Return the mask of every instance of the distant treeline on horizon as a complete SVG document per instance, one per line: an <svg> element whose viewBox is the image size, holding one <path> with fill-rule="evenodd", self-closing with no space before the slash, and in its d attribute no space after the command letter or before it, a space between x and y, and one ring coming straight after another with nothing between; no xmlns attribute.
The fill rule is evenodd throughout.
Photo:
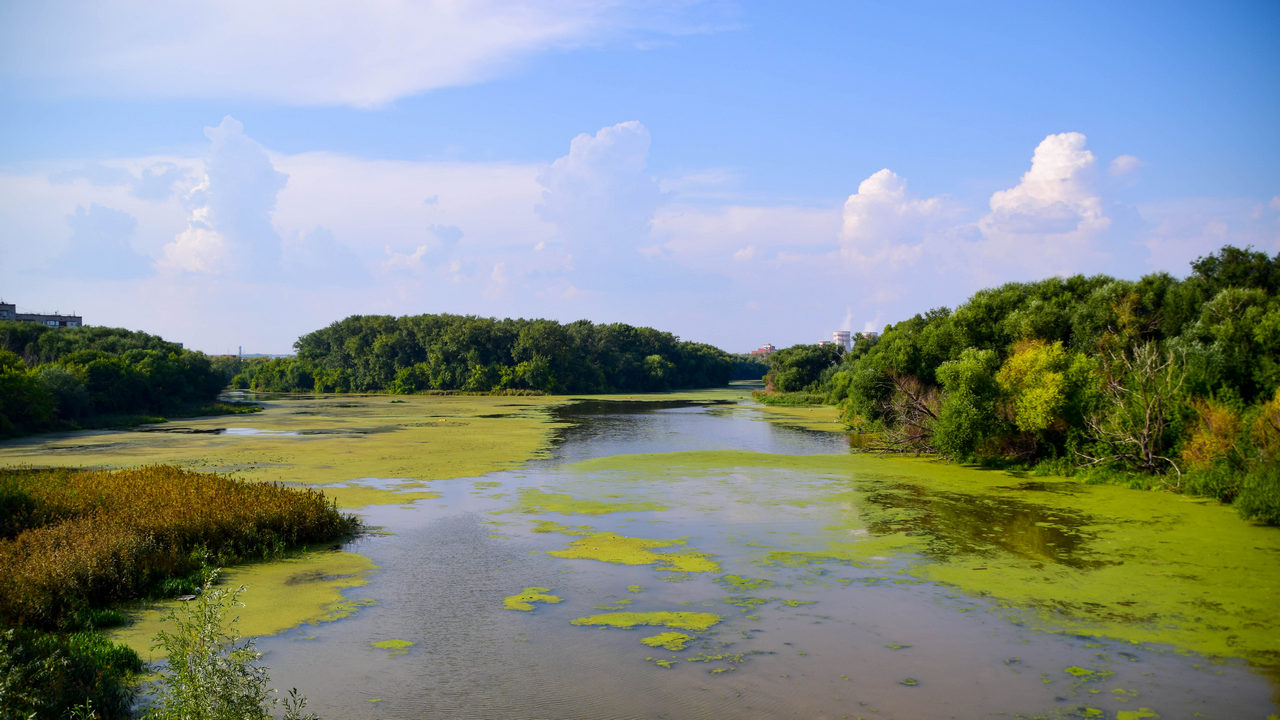
<svg viewBox="0 0 1280 720"><path fill-rule="evenodd" d="M499 319L445 314L426 314L413 316L352 316L298 338L295 357L245 363L243 370L231 380L232 388L274 392L376 392L409 393L435 390L564 392L583 393L650 392L726 385L731 379L760 379L765 365L729 354L710 345L680 340L669 332L623 324L595 324L585 319L566 324L544 319Z"/></svg>

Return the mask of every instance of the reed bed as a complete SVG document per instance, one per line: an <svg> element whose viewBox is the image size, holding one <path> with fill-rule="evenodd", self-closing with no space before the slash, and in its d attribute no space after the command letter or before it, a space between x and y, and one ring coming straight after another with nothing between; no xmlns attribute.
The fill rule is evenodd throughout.
<svg viewBox="0 0 1280 720"><path fill-rule="evenodd" d="M173 580L195 576L209 567L268 557L295 546L330 541L356 531L358 520L342 513L318 490L288 488L270 483L258 483L160 465L112 471L68 469L0 469L0 569L0 624L68 629L81 625L94 608L181 587Z"/></svg>

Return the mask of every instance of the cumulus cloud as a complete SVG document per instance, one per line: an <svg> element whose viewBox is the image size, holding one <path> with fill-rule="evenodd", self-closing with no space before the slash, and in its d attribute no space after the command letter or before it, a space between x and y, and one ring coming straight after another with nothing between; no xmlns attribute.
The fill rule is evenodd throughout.
<svg viewBox="0 0 1280 720"><path fill-rule="evenodd" d="M68 248L52 263L49 272L86 279L133 279L150 274L150 259L133 250L130 242L135 233L138 221L127 212L93 203L87 208L79 205L73 214L66 217L72 231Z"/></svg>
<svg viewBox="0 0 1280 720"><path fill-rule="evenodd" d="M234 266L245 278L272 278L280 268L281 241L271 221L277 195L285 185L288 176L276 171L264 148L245 134L242 123L227 115L217 127L206 127L205 134L212 141L204 179L187 195L187 202L191 209L187 225L164 250L159 265L162 269L214 274L224 273Z"/></svg>
<svg viewBox="0 0 1280 720"><path fill-rule="evenodd" d="M1104 212L1102 199L1096 189L1096 157L1085 147L1087 138L1078 131L1048 135L1035 149L1029 169L1015 187L995 192L990 199L990 212L977 223L984 239L979 247L988 262L1034 276L1074 272L1098 260L1102 254L1097 246L1100 236L1110 227L1111 221Z"/></svg>
<svg viewBox="0 0 1280 720"><path fill-rule="evenodd" d="M0 72L64 91L119 97L230 97L300 104L375 106L432 89L472 83L496 76L533 54L630 37L716 30L716 4L669 0L645 3L566 0L532 3L504 0L409 2L378 0L355 4L281 0L265 3L248 0L223 0L201 3L140 2L107 5L89 0L54 3L5 3L0 11Z"/></svg>
<svg viewBox="0 0 1280 720"><path fill-rule="evenodd" d="M597 272L635 258L641 243L649 237L651 220L661 197L657 180L646 172L650 141L649 131L636 120L603 128L594 135L580 134L571 141L569 153L557 159L537 177L542 190L542 200L537 209L540 217L556 226L559 238L573 256L575 268Z"/></svg>
<svg viewBox="0 0 1280 720"><path fill-rule="evenodd" d="M929 234L937 229L947 213L942 198L921 199L908 193L906 181L888 169L882 169L861 182L856 193L850 195L844 204L841 233L841 253L852 266L880 270L886 265L895 269L918 262L924 250L924 241Z"/></svg>

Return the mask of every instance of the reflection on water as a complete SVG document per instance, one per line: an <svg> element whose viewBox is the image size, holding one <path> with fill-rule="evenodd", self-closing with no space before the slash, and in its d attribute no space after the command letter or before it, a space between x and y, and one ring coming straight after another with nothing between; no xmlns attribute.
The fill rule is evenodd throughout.
<svg viewBox="0 0 1280 720"><path fill-rule="evenodd" d="M889 519L871 523L870 531L881 534L906 532L926 535L928 540L924 553L933 559L943 560L957 554L988 555L1001 551L1032 560L1080 568L1100 566L1113 563L1089 558L1088 543L1090 536L1083 528L1091 523L1091 519L1072 511L1047 507L1003 497L956 493L927 489L915 484L901 483L882 487L866 496L870 502L900 511ZM1019 488L1035 488L1025 484Z"/></svg>
<svg viewBox="0 0 1280 720"><path fill-rule="evenodd" d="M1068 568L1091 567L1089 517L1018 500L1016 493L1064 492L1065 485L1016 484L1005 499L923 491L917 484L880 479L854 505L814 501L857 479L782 467L731 467L703 472L673 472L661 482L631 482L609 473L584 474L570 463L621 454L733 449L801 456L845 452L842 438L762 423L748 409L700 404L589 402L558 411L564 426L552 457L478 479L432 482L442 497L405 507L367 507L367 521L393 534L359 539L348 548L369 556L382 569L360 593L379 603L347 619L260 640L276 686L301 688L321 716L335 718L877 718L1108 717L1151 709L1164 718L1264 716L1273 709L1266 681L1238 663L1211 664L1195 657L1093 638L1032 632L997 616L986 604L878 567L836 562L769 563L770 552L820 550L834 526L846 527L860 515L874 516L867 533L905 532L927 538L924 553L934 559L1002 552ZM625 565L550 555L591 532L684 543L675 549L709 554L720 572L664 573L659 565ZM603 610L717 613L724 619L679 652L646 646L639 640L660 631L579 627L571 621ZM671 509L574 516L510 511L525 488L621 504L649 503ZM502 599L530 587L544 587L565 601L524 612L503 609ZM404 655L390 656L372 643L395 640L413 642ZM364 478L357 482L379 486L395 481Z"/></svg>

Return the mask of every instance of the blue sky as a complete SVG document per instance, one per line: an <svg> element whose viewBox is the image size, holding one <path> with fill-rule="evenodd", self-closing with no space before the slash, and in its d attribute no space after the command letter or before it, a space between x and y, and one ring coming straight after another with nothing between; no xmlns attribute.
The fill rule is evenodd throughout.
<svg viewBox="0 0 1280 720"><path fill-rule="evenodd" d="M348 5L287 1L272 3L6 3L0 15L0 297L28 311L77 311L90 323L147 330L206 351L287 352L297 336L351 314L444 312L647 324L733 351L819 340L835 329L874 329L1002 282L1099 271L1130 279L1158 269L1185 276L1188 262L1227 243L1280 252L1280 6L1273 2L744 3L720 2L373 2Z"/></svg>

